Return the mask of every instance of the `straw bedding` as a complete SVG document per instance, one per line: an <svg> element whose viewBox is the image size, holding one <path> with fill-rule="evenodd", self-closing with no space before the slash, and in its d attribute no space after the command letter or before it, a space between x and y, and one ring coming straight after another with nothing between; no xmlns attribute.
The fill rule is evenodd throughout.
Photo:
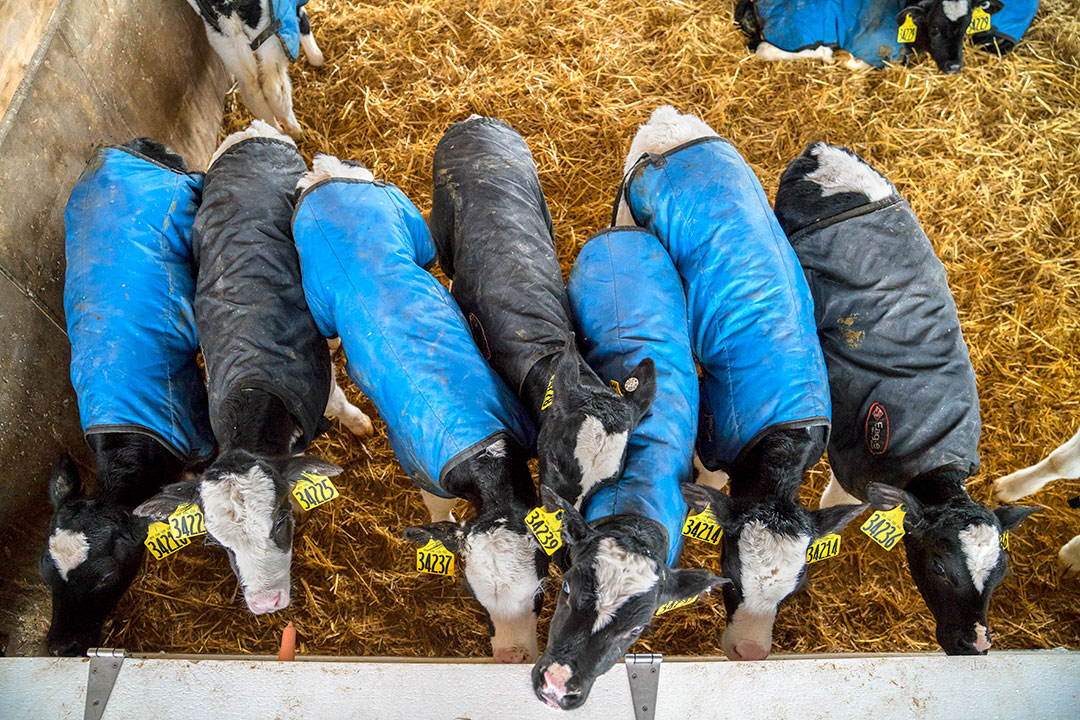
<svg viewBox="0 0 1080 720"><path fill-rule="evenodd" d="M1019 50L1003 60L969 49L962 75L941 76L926 57L910 69L858 72L811 62L769 64L749 56L732 21L732 3L695 0L394 0L317 0L309 5L316 36L328 59L326 68L292 67L297 113L308 134L300 146L308 157L320 151L357 159L402 188L425 213L430 209L430 163L435 144L449 123L475 112L503 117L526 137L536 157L555 223L559 252L566 272L587 237L607 222L623 159L635 128L662 102L699 114L741 150L772 196L784 165L813 140L850 145L888 176L911 202L946 266L978 377L983 416L982 469L969 485L972 496L988 502L993 478L1039 460L1080 424L1080 2L1047 0ZM377 422L377 435L363 443L338 427L317 443L314 451L344 466L341 498L303 518L296 537L292 604L283 612L257 618L246 612L222 550L196 543L165 561L147 560L146 570L122 602L105 644L143 651L271 652L287 619L297 623L300 653L346 655L485 656L490 650L482 611L455 580L413 573L413 549L399 537L403 527L427 520L418 492L401 472ZM812 566L809 590L786 602L778 618L774 646L784 652L936 651L932 620L908 575L901 549L887 554L858 532L856 522L844 532L841 556ZM1066 480L1025 501L1046 507L1012 535L1011 570L994 596L990 616L996 648L1080 648L1079 580L1063 580L1055 560L1058 547L1080 531L1080 514L1065 503L1080 485ZM636 650L681 654L717 654L725 610L716 597L658 618ZM682 564L719 569L719 553L691 540ZM804 502L815 502L827 477L823 462L805 484ZM246 124L249 114L230 96L226 132Z"/></svg>

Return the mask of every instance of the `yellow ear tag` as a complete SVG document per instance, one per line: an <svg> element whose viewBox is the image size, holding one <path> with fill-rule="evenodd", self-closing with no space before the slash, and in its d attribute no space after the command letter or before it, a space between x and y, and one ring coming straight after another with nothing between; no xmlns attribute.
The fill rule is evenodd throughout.
<svg viewBox="0 0 1080 720"><path fill-rule="evenodd" d="M887 551L891 550L905 533L903 525L903 519L906 514L901 504L889 511L878 511L872 514L859 529Z"/></svg>
<svg viewBox="0 0 1080 720"><path fill-rule="evenodd" d="M173 537L179 540L189 541L194 537L206 534L203 513L195 503L187 503L179 506L169 517L168 521Z"/></svg>
<svg viewBox="0 0 1080 720"><path fill-rule="evenodd" d="M613 379L609 380L609 384L617 395L623 396L623 393L618 381Z"/></svg>
<svg viewBox="0 0 1080 720"><path fill-rule="evenodd" d="M905 18L904 23L899 26L898 31L897 42L902 43L915 43L917 32L917 27L909 14Z"/></svg>
<svg viewBox="0 0 1080 720"><path fill-rule="evenodd" d="M562 520L564 511L560 509L552 513L546 512L545 508L541 506L533 509L525 516L524 520L540 545L549 556L555 553L563 544L561 537Z"/></svg>
<svg viewBox="0 0 1080 720"><path fill-rule="evenodd" d="M418 572L446 576L453 576L455 555L438 540L431 539L427 544L416 551L416 568Z"/></svg>
<svg viewBox="0 0 1080 720"><path fill-rule="evenodd" d="M807 550L807 557L806 561L808 564L831 558L839 554L841 537L839 534L833 533L822 537L810 544Z"/></svg>
<svg viewBox="0 0 1080 720"><path fill-rule="evenodd" d="M722 527L711 509L711 505L707 505L705 509L699 513L688 515L682 530L683 535L695 538L715 545L719 543L723 533Z"/></svg>
<svg viewBox="0 0 1080 720"><path fill-rule="evenodd" d="M189 539L179 540L172 535L170 525L164 522L154 522L149 527L145 545L150 551L156 560L161 560L191 543Z"/></svg>
<svg viewBox="0 0 1080 720"><path fill-rule="evenodd" d="M656 610L655 615L658 616L671 611L691 604L698 599L699 595L694 595L692 597L671 601L662 605Z"/></svg>
<svg viewBox="0 0 1080 720"><path fill-rule="evenodd" d="M999 537L999 541L1001 549L1005 551L1009 550L1009 531L1003 531Z"/></svg>
<svg viewBox="0 0 1080 720"><path fill-rule="evenodd" d="M980 6L973 11L971 21L966 31L968 35L991 30L991 16L984 10Z"/></svg>
<svg viewBox="0 0 1080 720"><path fill-rule="evenodd" d="M339 496L339 492L328 477L309 473L302 473L301 478L293 488L292 493L304 511L307 511L327 503Z"/></svg>
<svg viewBox="0 0 1080 720"><path fill-rule="evenodd" d="M546 410L552 404L554 395L553 384L555 376L554 374L550 377L540 410Z"/></svg>

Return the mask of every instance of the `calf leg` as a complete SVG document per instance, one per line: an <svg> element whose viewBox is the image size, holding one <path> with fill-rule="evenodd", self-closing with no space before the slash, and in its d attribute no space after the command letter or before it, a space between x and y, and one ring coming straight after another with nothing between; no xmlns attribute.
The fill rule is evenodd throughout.
<svg viewBox="0 0 1080 720"><path fill-rule="evenodd" d="M1040 489L1050 481L1060 478L1080 478L1080 429L1076 434L1039 463L996 480L994 484L996 498L1003 501L1012 501L1026 496Z"/></svg>
<svg viewBox="0 0 1080 720"><path fill-rule="evenodd" d="M457 498L443 498L421 489L422 498L430 514L432 522L447 521L454 522L455 520L452 511L457 502Z"/></svg>
<svg viewBox="0 0 1080 720"><path fill-rule="evenodd" d="M830 470L830 480L819 501L819 509L822 509L838 505L853 504L860 504L861 501L846 492L838 482L834 474Z"/></svg>
<svg viewBox="0 0 1080 720"><path fill-rule="evenodd" d="M694 459L694 466L697 471L697 478L695 482L698 484L707 486L719 490L726 486L729 480L729 475L725 472L721 470L713 471L706 469L700 460L699 456L695 452Z"/></svg>
<svg viewBox="0 0 1080 720"><path fill-rule="evenodd" d="M331 390L324 414L328 417L336 417L355 435L362 437L370 436L373 431L373 426L369 417L357 407L349 402L336 380L336 371L331 363L332 374L331 379Z"/></svg>
<svg viewBox="0 0 1080 720"><path fill-rule="evenodd" d="M1062 547L1058 555L1059 561L1064 568L1066 578L1070 578L1075 576L1080 575L1080 535L1077 535Z"/></svg>
<svg viewBox="0 0 1080 720"><path fill-rule="evenodd" d="M292 95L292 87L288 72L289 59L279 42L264 42L256 51L260 73L262 90L275 117L281 124L283 131L295 139L303 137L303 132L293 112Z"/></svg>
<svg viewBox="0 0 1080 720"><path fill-rule="evenodd" d="M325 64L325 59L321 51L318 47L312 33L308 16L304 8L299 8L298 13L300 39L300 43L308 63L314 67L321 67Z"/></svg>
<svg viewBox="0 0 1080 720"><path fill-rule="evenodd" d="M823 45L794 52L785 51L763 40L755 49L755 54L762 59L772 61L805 59L806 58L819 58L826 64L834 63L832 49L827 46Z"/></svg>
<svg viewBox="0 0 1080 720"><path fill-rule="evenodd" d="M272 125L276 130L280 128L260 85L258 66L249 46L249 42L237 19L233 17L221 19L222 33L215 30L205 22L207 35L210 44L222 60L227 70L236 78L241 96L246 107L258 118Z"/></svg>

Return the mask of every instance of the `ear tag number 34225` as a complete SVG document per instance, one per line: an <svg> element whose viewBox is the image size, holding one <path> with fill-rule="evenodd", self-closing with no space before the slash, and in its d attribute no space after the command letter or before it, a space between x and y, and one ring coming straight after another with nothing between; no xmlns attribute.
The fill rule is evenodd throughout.
<svg viewBox="0 0 1080 720"><path fill-rule="evenodd" d="M887 551L891 550L905 533L903 522L905 512L902 505L898 506L888 511L878 511L872 514L859 529Z"/></svg>
<svg viewBox="0 0 1080 720"><path fill-rule="evenodd" d="M904 22L899 26L898 31L897 42L906 44L915 42L918 28L908 13L905 17Z"/></svg>
<svg viewBox="0 0 1080 720"><path fill-rule="evenodd" d="M147 537L144 543L156 560L161 560L185 547L190 544L190 539L178 539L173 536L170 524L163 522L154 522L149 526Z"/></svg>
<svg viewBox="0 0 1080 720"><path fill-rule="evenodd" d="M563 545L561 534L563 510L559 509L551 513L547 512L543 506L532 509L523 519L546 554L552 555Z"/></svg>
<svg viewBox="0 0 1080 720"><path fill-rule="evenodd" d="M304 511L308 511L327 503L338 497L339 493L328 477L309 473L302 473L301 478L294 487L292 493Z"/></svg>
<svg viewBox="0 0 1080 720"><path fill-rule="evenodd" d="M692 537L713 544L718 544L724 531L709 504L701 512L688 515L682 530L682 535Z"/></svg>
<svg viewBox="0 0 1080 720"><path fill-rule="evenodd" d="M173 536L179 541L188 541L194 537L206 534L203 512L195 503L187 503L181 505L169 516L168 521Z"/></svg>
<svg viewBox="0 0 1080 720"><path fill-rule="evenodd" d="M991 28L991 16L984 10L980 7L973 10L971 21L965 33L969 35L990 30Z"/></svg>
<svg viewBox="0 0 1080 720"><path fill-rule="evenodd" d="M418 572L446 576L454 576L454 554L444 546L441 541L431 538L427 544L416 549L416 568Z"/></svg>

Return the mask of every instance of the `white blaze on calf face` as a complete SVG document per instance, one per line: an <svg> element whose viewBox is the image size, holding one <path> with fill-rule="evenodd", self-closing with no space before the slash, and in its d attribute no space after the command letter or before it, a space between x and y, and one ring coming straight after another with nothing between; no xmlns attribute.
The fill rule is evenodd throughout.
<svg viewBox="0 0 1080 720"><path fill-rule="evenodd" d="M581 494L574 506L580 506L581 501L595 484L611 477L618 473L628 439L628 432L624 431L610 434L606 432L601 421L593 416L586 416L579 429L574 455L581 471Z"/></svg>
<svg viewBox="0 0 1080 720"><path fill-rule="evenodd" d="M202 482L201 489L206 529L213 538L233 552L240 580L250 606L253 598L261 594L280 592L286 605L288 601L291 554L291 547L286 550L279 549L271 538L276 497L274 482L257 465L244 473L228 475L219 480ZM261 612L253 606L252 611Z"/></svg>
<svg viewBox="0 0 1080 720"><path fill-rule="evenodd" d="M58 528L49 539L48 548L51 557L59 572L62 579L66 582L69 573L83 563L88 558L89 545L85 533Z"/></svg>
<svg viewBox="0 0 1080 720"><path fill-rule="evenodd" d="M955 22L963 18L968 13L968 4L967 0L944 0L942 3L942 9L947 19L953 22Z"/></svg>
<svg viewBox="0 0 1080 720"><path fill-rule="evenodd" d="M751 643L767 654L771 647L772 628L779 603L795 590L806 561L806 551L811 538L807 535L790 536L773 532L760 521L751 521L743 527L738 543L742 600L724 631L722 641L726 654L742 643Z"/></svg>
<svg viewBox="0 0 1080 720"><path fill-rule="evenodd" d="M854 156L838 148L819 143L812 147L812 152L818 163L818 168L807 174L804 178L818 185L821 189L822 195L826 197L836 194L850 192L863 193L872 202L888 197L893 191L892 185L871 167Z"/></svg>
<svg viewBox="0 0 1080 720"><path fill-rule="evenodd" d="M632 597L650 590L659 580L655 561L622 548L614 539L606 537L600 540L593 565L596 581L597 602L596 607L597 617L592 628L593 633L599 631L609 623L623 604Z"/></svg>
<svg viewBox="0 0 1080 720"><path fill-rule="evenodd" d="M999 561L1000 548L998 530L991 524L973 524L959 533L959 537L965 558L966 565L976 590L982 593L988 576Z"/></svg>
<svg viewBox="0 0 1080 720"><path fill-rule="evenodd" d="M534 539L502 527L497 526L486 531L467 536L462 548L466 578L476 598L487 611L496 632L492 640L493 651L508 650L521 650L533 659L537 654L535 597L540 590L542 579L538 578L535 563L536 546Z"/></svg>

